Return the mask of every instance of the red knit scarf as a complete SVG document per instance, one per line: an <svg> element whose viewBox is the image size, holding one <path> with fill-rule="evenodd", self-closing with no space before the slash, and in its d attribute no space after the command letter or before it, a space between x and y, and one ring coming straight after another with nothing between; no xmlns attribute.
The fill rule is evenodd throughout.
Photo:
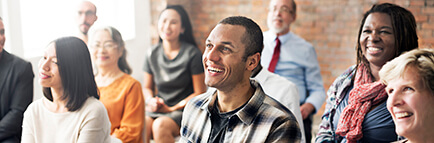
<svg viewBox="0 0 434 143"><path fill-rule="evenodd" d="M337 127L336 134L341 136L345 136L349 143L355 143L363 137L362 129L362 125L365 115L368 113L372 106L378 105L387 99L387 95L385 89L386 85L382 84L380 81L374 82L370 74L369 74L367 66L361 64L357 70L353 88L349 95L348 105L344 109L340 116L339 122Z"/></svg>

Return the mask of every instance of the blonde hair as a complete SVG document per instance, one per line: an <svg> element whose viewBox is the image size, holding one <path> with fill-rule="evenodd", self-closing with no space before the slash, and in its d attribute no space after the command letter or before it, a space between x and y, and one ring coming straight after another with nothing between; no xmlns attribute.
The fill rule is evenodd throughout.
<svg viewBox="0 0 434 143"><path fill-rule="evenodd" d="M431 90L432 93L434 93L434 49L415 49L405 53L398 57L385 64L380 71L379 74L381 82L387 85L390 80L398 78L403 77L405 72L409 68L413 68L416 70L424 85L426 87Z"/></svg>

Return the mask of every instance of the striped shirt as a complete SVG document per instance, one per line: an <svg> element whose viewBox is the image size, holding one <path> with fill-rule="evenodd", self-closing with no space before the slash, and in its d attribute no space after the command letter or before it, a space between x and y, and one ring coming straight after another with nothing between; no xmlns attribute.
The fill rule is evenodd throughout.
<svg viewBox="0 0 434 143"><path fill-rule="evenodd" d="M275 142L300 142L301 138L301 134L299 126L295 117L291 111L277 101L265 94L257 81L251 80L251 84L255 89L254 94L243 108L236 112L235 115L229 118L229 122L225 133L223 137L225 142L237 143L244 142L252 143ZM216 99L217 95L216 89L212 91L202 94L190 100L184 109L182 122L180 131L181 135L181 138L179 142L198 143L204 143L208 141L212 126L211 123L211 110Z"/></svg>

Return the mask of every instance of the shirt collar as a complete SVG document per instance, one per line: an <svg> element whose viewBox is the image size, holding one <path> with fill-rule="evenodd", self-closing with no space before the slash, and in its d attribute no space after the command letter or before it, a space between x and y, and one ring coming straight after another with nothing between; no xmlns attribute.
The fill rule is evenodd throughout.
<svg viewBox="0 0 434 143"><path fill-rule="evenodd" d="M289 32L283 35L281 35L280 34L279 39L282 44L289 40L290 38L293 34L290 30ZM270 33L272 36L273 41L272 41L273 43L275 38L276 40L277 35L274 33L270 32Z"/></svg>
<svg viewBox="0 0 434 143"><path fill-rule="evenodd" d="M266 81L267 77L267 73L265 73L269 71L268 70L264 68L262 68L254 78L255 79L257 79L257 83L258 81L261 85L262 84Z"/></svg>
<svg viewBox="0 0 434 143"><path fill-rule="evenodd" d="M250 81L251 85L255 88L255 91L253 95L249 100L245 106L237 112L234 114L245 124L246 124L250 125L253 121L257 114L265 98L265 94L262 89L260 85L256 80L252 79ZM217 96L217 90L211 91L212 95L207 98L200 107L201 109L206 110L209 114L210 115Z"/></svg>

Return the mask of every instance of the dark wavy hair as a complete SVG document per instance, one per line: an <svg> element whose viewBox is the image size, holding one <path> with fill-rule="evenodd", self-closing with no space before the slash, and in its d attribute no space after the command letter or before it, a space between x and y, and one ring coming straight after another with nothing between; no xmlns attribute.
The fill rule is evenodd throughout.
<svg viewBox="0 0 434 143"><path fill-rule="evenodd" d="M362 53L360 41L361 33L362 35L363 26L368 16L373 13L383 13L389 15L391 18L392 26L394 34L396 50L394 57L396 57L407 51L418 48L418 38L416 28L416 22L414 17L412 13L406 9L397 5L389 3L383 3L381 4L375 4L365 13L360 25L357 41L357 48L356 46L357 54L357 67L361 64L369 64L369 63ZM368 67L369 71L370 73L370 69Z"/></svg>
<svg viewBox="0 0 434 143"><path fill-rule="evenodd" d="M81 108L87 99L87 98L92 97L99 99L99 95L94 77L91 61L90 54L86 45L81 39L74 37L62 37L49 43L54 43L56 51L57 63L63 89L63 95L59 98L66 101L66 107L70 112L75 111ZM53 101L52 93L51 92L50 87L44 87L43 90L44 96L51 101Z"/></svg>
<svg viewBox="0 0 434 143"><path fill-rule="evenodd" d="M181 33L179 36L179 40L193 45L196 47L197 47L193 34L193 31L191 23L188 15L184 8L180 5L168 5L160 14L161 17L161 13L166 10L171 9L175 10L180 16L181 20L181 25L184 29L184 33ZM161 36L159 39L160 44L162 41Z"/></svg>
<svg viewBox="0 0 434 143"><path fill-rule="evenodd" d="M110 26L105 26L107 27L103 27L97 28L92 30L92 33L94 34L98 31L104 30L108 32L109 32L110 35L114 43L115 42L118 46L118 51L122 52L122 54L118 61L118 66L122 72L129 74L133 73L132 72L132 70L128 63L126 59L127 53L125 46L125 43L120 32L115 28ZM91 41L93 38L93 36L90 38L92 38Z"/></svg>
<svg viewBox="0 0 434 143"><path fill-rule="evenodd" d="M256 23L252 20L246 17L240 16L231 16L233 17L228 17L220 21L219 24L239 25L245 28L245 32L243 35L242 42L245 43L246 48L245 52L243 56L243 61L246 61L247 57L248 57L255 54L256 53L261 53L263 49L263 36L262 31L257 23Z"/></svg>

